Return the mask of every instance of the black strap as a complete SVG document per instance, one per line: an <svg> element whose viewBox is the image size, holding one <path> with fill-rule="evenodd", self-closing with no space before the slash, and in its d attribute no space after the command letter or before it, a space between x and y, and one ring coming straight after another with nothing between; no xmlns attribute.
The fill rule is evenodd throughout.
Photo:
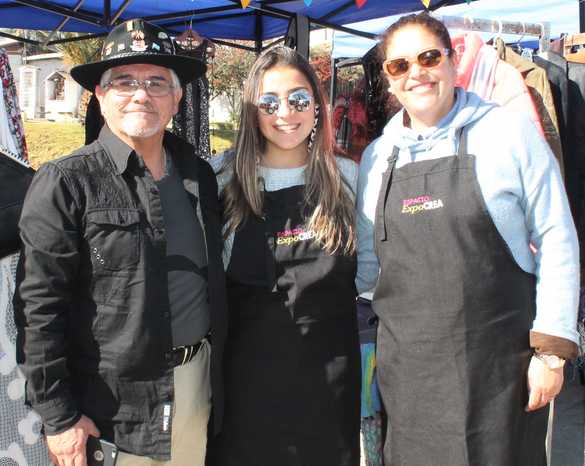
<svg viewBox="0 0 585 466"><path fill-rule="evenodd" d="M458 146L458 150L457 155L460 157L466 155L467 155L467 137L468 133L467 129L464 127L459 130L458 138L459 140Z"/></svg>
<svg viewBox="0 0 585 466"><path fill-rule="evenodd" d="M385 210L386 203L390 188L392 175L399 153L399 148L395 146L391 155L388 159L388 166L386 171L383 175L381 187L376 207L375 225L376 241L387 241L387 228Z"/></svg>
<svg viewBox="0 0 585 466"><path fill-rule="evenodd" d="M388 167L386 171L383 175L381 187L376 207L375 223L376 241L387 241L387 226L385 212L386 203L389 193L393 171L399 154L399 148L394 146L391 156L388 159ZM458 138L459 142L457 156L463 156L467 154L467 135L468 133L465 126L458 131Z"/></svg>

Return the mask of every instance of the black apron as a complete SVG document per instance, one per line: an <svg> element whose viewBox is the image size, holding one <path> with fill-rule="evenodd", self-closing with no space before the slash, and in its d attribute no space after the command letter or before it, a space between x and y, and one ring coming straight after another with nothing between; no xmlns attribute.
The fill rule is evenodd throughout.
<svg viewBox="0 0 585 466"><path fill-rule="evenodd" d="M458 155L410 163L395 169L398 149L394 148L382 185L376 209L375 244L380 266L380 275L372 304L379 319L377 356L378 380L389 423L384 452L385 466L545 466L545 442L548 408L531 413L524 412L527 401L527 371L532 353L529 344L529 333L535 310L535 277L518 266L488 213L475 173L475 158L467 153L465 131L460 139Z"/></svg>
<svg viewBox="0 0 585 466"><path fill-rule="evenodd" d="M223 431L212 446L212 464L226 466L359 466L360 388L360 361L354 285L356 262L355 255L327 254L312 238L312 233L305 230L304 186L298 186L265 193L265 219L252 218L236 233L227 274L230 318L230 332L226 349L226 409Z"/></svg>

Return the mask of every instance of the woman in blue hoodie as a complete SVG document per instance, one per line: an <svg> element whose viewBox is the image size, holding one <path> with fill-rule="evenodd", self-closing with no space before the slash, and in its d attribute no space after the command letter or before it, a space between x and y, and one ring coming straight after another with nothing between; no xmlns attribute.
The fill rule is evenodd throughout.
<svg viewBox="0 0 585 466"><path fill-rule="evenodd" d="M456 86L456 59L445 25L426 14L405 16L386 31L381 47L390 90L404 107L363 154L358 184L358 292L375 288L373 307L379 318L377 346L378 381L389 421L385 445L385 463L395 465L481 466L544 466L548 405L562 387L564 359L575 357L578 338L576 330L579 272L577 239L560 173L550 149L526 116L510 113Z"/></svg>

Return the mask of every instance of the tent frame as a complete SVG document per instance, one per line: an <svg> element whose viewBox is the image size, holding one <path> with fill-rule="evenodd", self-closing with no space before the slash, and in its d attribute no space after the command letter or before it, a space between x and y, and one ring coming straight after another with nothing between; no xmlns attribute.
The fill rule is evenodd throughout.
<svg viewBox="0 0 585 466"><path fill-rule="evenodd" d="M188 10L165 14L145 16L141 19L148 21L170 20L168 22L156 23L171 35L178 35L177 26L184 26L187 20L193 24L229 18L233 15L210 16L215 13L222 13L236 10L233 16L240 16L244 14L254 15L257 19L256 24L256 32L255 47L249 47L233 42L210 38L215 43L252 51L259 53L266 48L262 46L262 27L261 16L270 16L285 19L291 22L301 15L278 8L277 4L288 3L296 0L263 0L260 5L252 4L247 7L250 12L242 12L241 0L227 0L231 4L223 6ZM63 16L63 20L44 43L0 32L0 36L7 37L23 42L39 45L48 46L106 36L108 33L88 34L73 38L51 40L54 34L60 31L69 19L75 19L95 26L111 28L122 21L121 16L133 0L125 0L116 11L112 11L111 0L103 0L103 16L83 9L84 0L80 0L72 7L66 7L42 0L14 0L11 4L0 5L0 10L18 7L22 5ZM332 22L336 16L354 5L356 0L347 0L343 5L321 17L307 17L311 29L328 28L356 35L365 38L374 39L377 35L338 25ZM427 10L433 10L454 2L456 0L441 0Z"/></svg>

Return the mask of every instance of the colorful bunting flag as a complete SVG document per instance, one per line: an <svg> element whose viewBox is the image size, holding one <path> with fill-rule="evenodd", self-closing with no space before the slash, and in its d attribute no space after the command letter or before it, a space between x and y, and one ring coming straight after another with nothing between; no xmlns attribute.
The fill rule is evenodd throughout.
<svg viewBox="0 0 585 466"><path fill-rule="evenodd" d="M429 8L431 1L432 0L421 0L423 4L426 7L424 8Z"/></svg>
<svg viewBox="0 0 585 466"><path fill-rule="evenodd" d="M367 0L355 0L356 2L357 7L360 8L364 6Z"/></svg>
<svg viewBox="0 0 585 466"><path fill-rule="evenodd" d="M251 1L252 0L241 0L242 8L247 8Z"/></svg>

